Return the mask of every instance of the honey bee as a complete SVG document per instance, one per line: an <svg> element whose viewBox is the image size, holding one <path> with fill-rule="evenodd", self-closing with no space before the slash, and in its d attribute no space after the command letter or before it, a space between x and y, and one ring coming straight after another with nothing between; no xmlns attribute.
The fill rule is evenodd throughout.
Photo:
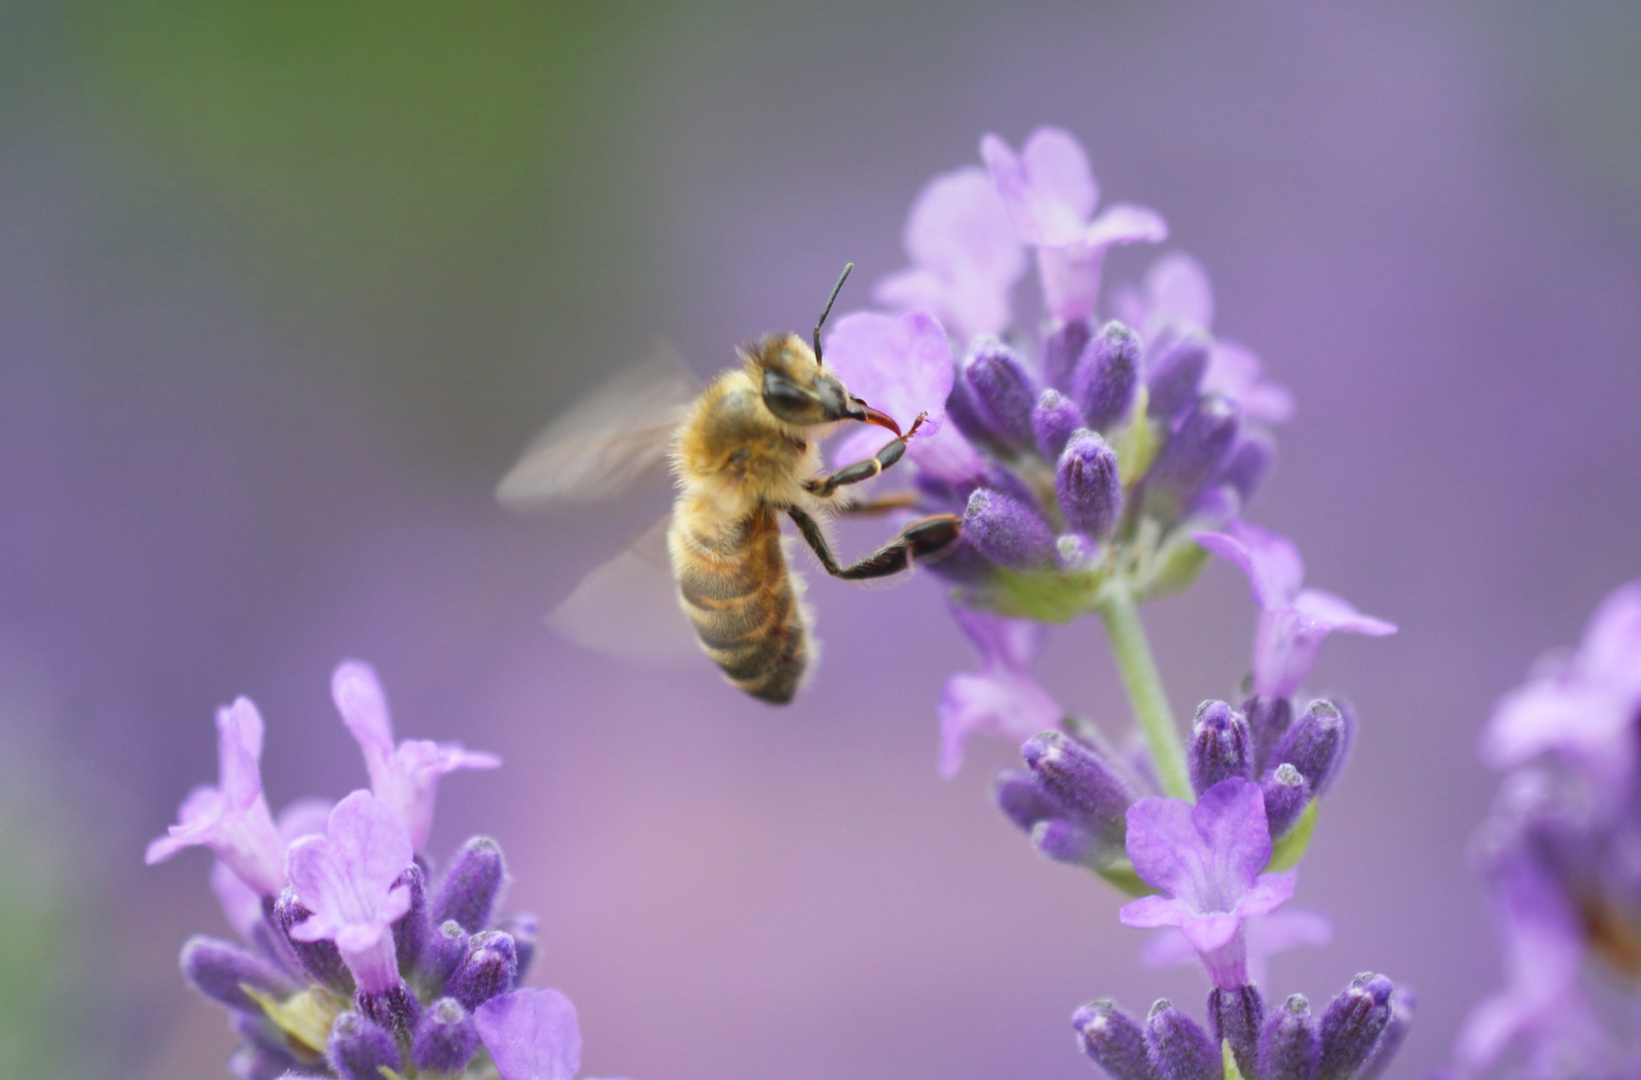
<svg viewBox="0 0 1641 1080"><path fill-rule="evenodd" d="M853 581L886 577L946 552L959 536L960 519L948 513L915 520L877 550L845 566L835 556L821 523L834 514L870 514L909 504L903 497L858 501L843 489L871 479L898 462L926 419L921 414L904 434L895 420L850 393L838 377L824 366L819 335L853 264L838 279L809 343L793 333L771 334L740 351L740 366L725 370L687 404L683 399L686 382L660 368L646 369L613 384L550 427L497 488L503 503L524 507L552 499L584 500L620 488L665 454L670 460L677 495L664 535L675 600L693 626L699 645L733 684L762 701L783 705L792 701L810 664L812 617L801 600L802 582L787 564L779 519L789 517L828 574ZM878 425L894 435L874 456L829 473L823 470L818 443L848 421ZM595 571L561 608L596 613L598 596L631 588L654 558L630 551Z"/></svg>

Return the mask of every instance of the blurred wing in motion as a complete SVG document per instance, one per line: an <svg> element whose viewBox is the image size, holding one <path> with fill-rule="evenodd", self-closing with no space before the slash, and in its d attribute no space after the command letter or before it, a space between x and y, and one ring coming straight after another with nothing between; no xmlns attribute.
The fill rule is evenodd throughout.
<svg viewBox="0 0 1641 1080"><path fill-rule="evenodd" d="M585 502L613 496L663 462L675 431L700 388L671 346L661 345L649 361L618 376L547 426L495 489L498 500L513 510L535 510L555 501Z"/></svg>
<svg viewBox="0 0 1641 1080"><path fill-rule="evenodd" d="M615 658L660 662L700 658L700 649L693 631L678 602L666 541L669 518L664 518L614 558L590 572L546 620L550 627L564 638L584 648Z"/></svg>

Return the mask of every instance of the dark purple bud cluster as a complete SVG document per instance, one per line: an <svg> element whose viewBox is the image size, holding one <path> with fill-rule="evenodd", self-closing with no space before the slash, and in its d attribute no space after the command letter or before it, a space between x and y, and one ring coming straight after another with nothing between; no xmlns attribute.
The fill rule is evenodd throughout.
<svg viewBox="0 0 1641 1080"><path fill-rule="evenodd" d="M1342 770L1354 730L1354 715L1336 702L1320 699L1311 702L1296 720L1291 699L1250 698L1240 713L1224 701L1205 701L1197 711L1187 752L1191 783L1198 796L1222 780L1235 776L1259 782L1264 799L1267 819L1273 840L1282 837L1296 824L1308 805L1326 792Z"/></svg>
<svg viewBox="0 0 1641 1080"><path fill-rule="evenodd" d="M1251 984L1232 990L1214 989L1208 999L1206 1029L1165 999L1156 1001L1143 1024L1108 1000L1093 1001L1074 1012L1072 1020L1082 1050L1114 1080L1220 1080L1227 1075L1225 1056L1228 1052L1243 1080L1376 1080L1388 1066L1405 1037L1412 1018L1413 995L1379 974L1363 973L1338 994L1317 1018L1302 995L1291 995L1280 1008L1269 1010L1259 989Z"/></svg>
<svg viewBox="0 0 1641 1080"><path fill-rule="evenodd" d="M1002 769L994 780L994 798L1005 815L1029 834L1039 853L1057 861L1082 865L1103 874L1125 865L1126 810L1143 792L1136 790L1136 782L1096 748L1063 732L1049 731L1030 738L1021 748L1028 770Z"/></svg>
<svg viewBox="0 0 1641 1080"><path fill-rule="evenodd" d="M184 975L202 994L232 1010L234 1027L245 1041L229 1063L236 1077L273 1079L289 1072L304 1077L337 1077L343 1080L380 1080L383 1066L404 1075L458 1076L479 1050L479 1033L472 1014L480 1005L518 985L535 953L535 917L521 914L495 919L493 914L507 877L501 850L492 839L472 838L459 850L433 889L427 889L428 869L418 862L405 873L411 907L390 927L398 980L381 989L361 990L332 940L300 941L291 931L311 916L290 890L266 905L268 935L254 935L251 948L199 935L187 941L180 956Z"/></svg>
<svg viewBox="0 0 1641 1080"><path fill-rule="evenodd" d="M993 338L977 338L956 375L946 415L977 453L983 465L965 483L919 477L927 508L964 516L963 537L950 557L929 563L932 570L964 586L971 604L1046 621L1063 621L1071 614L1041 600L1042 590L1021 586L1020 577L1063 579L1085 609L1106 575L1121 574L1140 597L1164 595L1188 585L1202 561L1185 528L1214 528L1235 517L1269 471L1274 446L1266 433L1247 429L1237 402L1203 388L1212 342L1204 337L1163 334L1148 350L1137 333L1117 321L1100 326L1077 318L1056 328L1040 345L1041 365L1030 364L1011 347Z"/></svg>

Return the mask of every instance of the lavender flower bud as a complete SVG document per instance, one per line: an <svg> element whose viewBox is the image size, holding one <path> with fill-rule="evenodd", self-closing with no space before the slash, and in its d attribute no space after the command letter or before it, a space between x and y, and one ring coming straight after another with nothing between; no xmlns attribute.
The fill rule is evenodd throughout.
<svg viewBox="0 0 1641 1080"><path fill-rule="evenodd" d="M297 898L293 888L287 887L275 903L273 917L284 939L308 976L318 983L344 996L351 995L354 985L353 977L334 942L326 939L310 942L298 941L289 932L294 926L306 920L312 913Z"/></svg>
<svg viewBox="0 0 1641 1080"><path fill-rule="evenodd" d="M1214 989L1208 999L1209 1030L1215 1044L1228 1042L1237 1065L1244 1077L1258 1077L1258 1044L1264 1020L1265 1005L1259 989L1251 984L1234 990Z"/></svg>
<svg viewBox="0 0 1641 1080"><path fill-rule="evenodd" d="M1065 389L1070 386L1073 370L1086 349L1093 335L1091 323L1085 319L1073 319L1056 330L1044 339L1041 353L1044 376L1048 383L1056 388ZM1045 455L1051 460L1056 455Z"/></svg>
<svg viewBox="0 0 1641 1080"><path fill-rule="evenodd" d="M1271 755L1290 725L1292 716L1290 699L1254 696L1247 699L1242 710L1250 727L1256 771L1263 773L1270 765Z"/></svg>
<svg viewBox="0 0 1641 1080"><path fill-rule="evenodd" d="M1086 864L1099 851L1099 838L1082 826L1067 820L1055 818L1038 822L1031 830L1031 841L1040 854L1055 861L1074 864Z"/></svg>
<svg viewBox="0 0 1641 1080"><path fill-rule="evenodd" d="M964 517L963 536L977 551L995 563L1018 569L1040 566L1053 560L1055 553L1055 537L1041 517L1025 505L998 492L983 488L971 493Z"/></svg>
<svg viewBox="0 0 1641 1080"><path fill-rule="evenodd" d="M994 801L1005 816L1020 828L1029 832L1040 822L1062 816L1067 812L1037 781L1033 774L1015 769L1005 768L999 770L994 779L993 786Z"/></svg>
<svg viewBox="0 0 1641 1080"><path fill-rule="evenodd" d="M332 1025L326 1049L326 1057L332 1069L344 1080L381 1080L381 1067L399 1070L402 1065L401 1056L392 1036L380 1026L359 1013L349 1011L338 1016Z"/></svg>
<svg viewBox="0 0 1641 1080"><path fill-rule="evenodd" d="M1316 1080L1349 1080L1367 1060L1380 1036L1389 1023L1391 1011L1389 1002L1394 986L1388 978L1370 972L1357 975L1348 987L1329 1004L1320 1021L1321 1057Z"/></svg>
<svg viewBox="0 0 1641 1080"><path fill-rule="evenodd" d="M1190 780L1199 796L1218 782L1233 777L1252 778L1251 739L1246 719L1224 702L1211 700L1201 703L1194 719L1192 737L1188 752Z"/></svg>
<svg viewBox="0 0 1641 1080"><path fill-rule="evenodd" d="M1384 1072L1396 1055L1410 1030L1415 1004L1413 992L1405 987L1397 987L1389 998L1390 1020L1371 1051L1366 1061L1356 1073L1352 1080L1376 1080Z"/></svg>
<svg viewBox="0 0 1641 1080"><path fill-rule="evenodd" d="M189 982L207 998L234 1009L260 1014L262 1007L244 990L246 986L275 997L285 997L298 989L286 976L270 963L230 942L202 935L195 935L186 941L181 951L179 961L182 972Z"/></svg>
<svg viewBox="0 0 1641 1080"><path fill-rule="evenodd" d="M504 932L485 931L472 936L469 943L469 952L449 981L445 991L471 1011L487 1000L512 988L517 975L517 956L512 938Z"/></svg>
<svg viewBox="0 0 1641 1080"><path fill-rule="evenodd" d="M416 1028L421 1012L421 1003L402 980L396 985L380 990L367 991L361 990L355 994L355 1005L362 1015L398 1039L408 1042Z"/></svg>
<svg viewBox="0 0 1641 1080"><path fill-rule="evenodd" d="M432 906L432 923L437 925L452 918L471 933L482 930L488 925L495 903L506 880L505 864L500 846L492 838L476 837L466 842L455 856L441 883Z"/></svg>
<svg viewBox="0 0 1641 1080"><path fill-rule="evenodd" d="M1036 445L1031 416L1039 393L1035 378L1013 351L999 341L987 340L977 344L975 354L962 371L976 412L995 436L1015 449L1025 449Z"/></svg>
<svg viewBox="0 0 1641 1080"><path fill-rule="evenodd" d="M1168 523L1179 520L1186 509L1191 507L1216 472L1235 438L1239 421L1238 409L1230 400L1218 395L1208 395L1197 400L1161 449L1146 476L1146 512Z"/></svg>
<svg viewBox="0 0 1641 1080"><path fill-rule="evenodd" d="M993 448L999 444L999 436L991 428L980 412L966 378L960 371L955 379L946 404L947 416L964 436L972 443L983 448Z"/></svg>
<svg viewBox="0 0 1641 1080"><path fill-rule="evenodd" d="M430 991L437 993L446 985L467 955L470 937L455 920L445 920L430 937L419 966L419 982Z"/></svg>
<svg viewBox="0 0 1641 1080"><path fill-rule="evenodd" d="M497 929L507 934L513 940L517 962L515 981L520 983L524 980L536 952L538 931L538 921L535 915L526 913L518 913L507 916L499 922Z"/></svg>
<svg viewBox="0 0 1641 1080"><path fill-rule="evenodd" d="M1122 503L1122 489L1116 453L1099 435L1089 429L1080 429L1070 437L1058 462L1056 474L1056 492L1059 504L1068 524L1074 529L1097 539L1105 539L1115 529Z"/></svg>
<svg viewBox="0 0 1641 1080"><path fill-rule="evenodd" d="M1070 817L1090 832L1103 838L1114 838L1125 831L1127 808L1132 799L1126 785L1099 754L1062 732L1050 731L1031 737L1022 748L1022 754L1045 791L1065 806Z"/></svg>
<svg viewBox="0 0 1641 1080"><path fill-rule="evenodd" d="M1137 385L1141 346L1138 335L1121 323L1113 321L1107 323L1081 356L1071 377L1071 398L1083 410L1089 428L1103 431L1122 421L1131 409Z"/></svg>
<svg viewBox="0 0 1641 1080"><path fill-rule="evenodd" d="M1166 999L1159 999L1153 1006L1148 1016L1146 1038L1152 1061L1163 1080L1223 1080L1223 1060L1219 1048L1196 1022L1175 1007Z"/></svg>
<svg viewBox="0 0 1641 1080"><path fill-rule="evenodd" d="M1282 836L1291 828L1303 812L1310 799L1310 789L1303 776L1290 764L1284 763L1277 767L1261 786L1270 835L1273 840Z"/></svg>
<svg viewBox="0 0 1641 1080"><path fill-rule="evenodd" d="M1078 407L1057 390L1051 388L1043 391L1034 410L1032 420L1038 453L1047 461L1057 460L1073 432L1084 426L1084 419Z"/></svg>
<svg viewBox="0 0 1641 1080"><path fill-rule="evenodd" d="M1314 794L1320 797L1338 774L1343 764L1346 736L1345 722L1337 707L1325 700L1317 700L1293 723L1273 753L1272 762L1292 764L1306 780Z"/></svg>
<svg viewBox="0 0 1641 1080"><path fill-rule="evenodd" d="M1144 1031L1134 1019L1108 999L1100 999L1084 1005L1073 1014L1072 1023L1084 1052L1114 1080L1161 1080L1161 1076L1149 1055Z"/></svg>
<svg viewBox="0 0 1641 1080"><path fill-rule="evenodd" d="M455 998L443 997L434 1002L424 1013L416 1031L411 1050L412 1061L419 1070L444 1074L458 1074L478 1050L479 1035L470 1013Z"/></svg>
<svg viewBox="0 0 1641 1080"><path fill-rule="evenodd" d="M392 924L397 963L401 973L409 973L414 969L426 944L431 929L425 885L426 876L422 866L411 865L400 878L409 885L411 904L406 914Z"/></svg>
<svg viewBox="0 0 1641 1080"><path fill-rule="evenodd" d="M1274 465L1276 452L1274 442L1262 431L1245 432L1226 457L1214 479L1215 486L1228 486L1235 490L1241 502L1245 505L1262 484Z"/></svg>
<svg viewBox="0 0 1641 1080"><path fill-rule="evenodd" d="M1165 344L1153 361L1147 382L1149 415L1166 425L1171 425L1190 409L1199 394L1199 388L1209 359L1209 343L1199 335L1190 335Z"/></svg>
<svg viewBox="0 0 1641 1080"><path fill-rule="evenodd" d="M1311 1014L1307 999L1302 995L1295 994L1289 997L1282 1008L1271 1015L1264 1025L1259 1042L1259 1062L1256 1075L1263 1080L1313 1080L1320 1060L1320 1039L1315 1018Z"/></svg>

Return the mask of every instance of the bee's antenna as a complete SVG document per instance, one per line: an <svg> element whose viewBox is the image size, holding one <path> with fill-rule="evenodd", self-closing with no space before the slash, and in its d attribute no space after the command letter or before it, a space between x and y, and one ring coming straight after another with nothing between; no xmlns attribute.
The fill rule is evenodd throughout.
<svg viewBox="0 0 1641 1080"><path fill-rule="evenodd" d="M821 331L830 312L847 278L854 267L854 263L848 262L845 266L818 321L813 334L814 353L818 364L822 362Z"/></svg>

